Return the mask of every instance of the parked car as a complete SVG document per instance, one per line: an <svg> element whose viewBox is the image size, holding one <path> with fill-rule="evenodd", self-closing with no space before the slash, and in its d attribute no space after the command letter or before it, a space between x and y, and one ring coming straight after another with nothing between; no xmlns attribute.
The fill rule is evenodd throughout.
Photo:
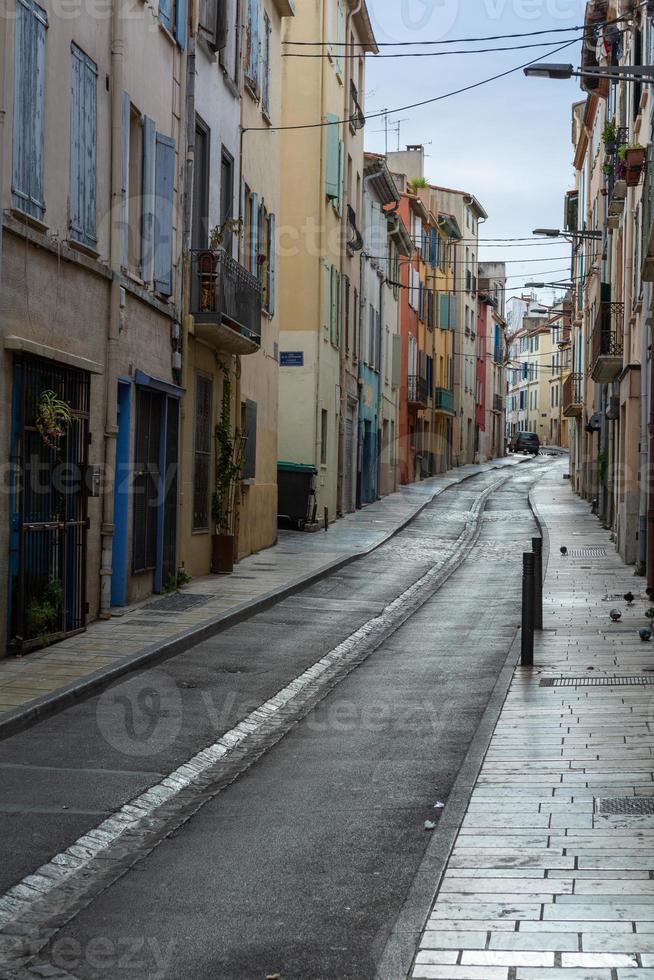
<svg viewBox="0 0 654 980"><path fill-rule="evenodd" d="M523 431L519 431L514 434L511 440L509 448L511 452L518 453L530 453L537 457L540 451L540 444L539 437L535 433Z"/></svg>

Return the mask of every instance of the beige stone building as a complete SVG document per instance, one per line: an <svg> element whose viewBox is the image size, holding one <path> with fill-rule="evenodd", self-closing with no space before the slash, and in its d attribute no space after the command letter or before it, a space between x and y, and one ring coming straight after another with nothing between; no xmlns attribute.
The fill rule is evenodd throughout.
<svg viewBox="0 0 654 980"><path fill-rule="evenodd" d="M0 457L12 470L11 488L0 501L0 651L27 651L45 640L82 630L89 618L163 588L177 573L178 424L180 399L181 197L184 170L183 127L186 56L187 11L184 0L141 9L126 22L115 5L112 18L98 18L84 8L75 18L59 17L47 1L15 0L3 22L0 77L2 252L0 279L1 412ZM152 85L155 72L166 84Z"/></svg>
<svg viewBox="0 0 654 980"><path fill-rule="evenodd" d="M193 162L187 292L185 380L184 450L181 547L186 569L194 576L229 568L232 560L273 545L277 536L277 418L279 354L278 273L277 266L280 190L281 110L282 66L281 38L284 20L293 16L295 7L287 0L253 0L244 6L232 0L223 6L200 6L194 55L194 120L188 130ZM230 490L220 491L226 470L225 445L232 440L231 460L242 464Z"/></svg>
<svg viewBox="0 0 654 980"><path fill-rule="evenodd" d="M295 18L285 21L283 37L289 57L284 58L282 98L284 125L290 127L321 121L324 126L286 130L282 140L282 225L279 260L280 285L278 300L280 319L279 451L280 460L315 466L317 471L316 504L321 517L326 507L330 518L355 507L361 436L358 410L362 331L360 260L363 192L363 141L365 73L365 53L377 51L365 2L354 0L317 0L298 5ZM311 59L293 57L293 42L309 38L324 45L326 57Z"/></svg>

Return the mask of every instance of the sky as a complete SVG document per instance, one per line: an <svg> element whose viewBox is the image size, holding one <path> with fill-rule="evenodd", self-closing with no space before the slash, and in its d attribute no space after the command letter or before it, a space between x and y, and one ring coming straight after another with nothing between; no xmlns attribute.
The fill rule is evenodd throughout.
<svg viewBox="0 0 654 980"><path fill-rule="evenodd" d="M571 105L585 97L577 79L562 81L525 78L522 69L504 78L425 107L389 114L389 150L397 149L396 121L401 120L400 144L421 143L426 147L425 175L431 182L474 193L490 216L480 228L480 238L528 238L536 227L562 228L565 192L573 187ZM584 22L585 0L366 0L378 42L442 40L580 27ZM512 51L415 58L367 58L366 114L418 102L457 89L545 55L544 60L579 65L579 41L555 54L555 48L581 36L571 29L570 33L434 47L408 48L381 48L381 52L454 50L553 42L557 44ZM480 250L481 260L507 261L508 295L521 290L526 282L565 280L570 276L570 247L564 240L541 244L524 243L525 247L487 246ZM365 129L366 150L385 152L384 119L369 119ZM553 292L540 290L536 293L546 304L553 300Z"/></svg>

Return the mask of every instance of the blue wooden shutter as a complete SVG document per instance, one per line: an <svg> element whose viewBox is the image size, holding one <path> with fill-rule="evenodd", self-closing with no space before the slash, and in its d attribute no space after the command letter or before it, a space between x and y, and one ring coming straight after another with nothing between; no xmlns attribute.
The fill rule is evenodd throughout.
<svg viewBox="0 0 654 980"><path fill-rule="evenodd" d="M258 93L260 72L259 65L259 38L260 30L259 26L260 14L260 0L249 0L248 7L248 25L249 35L247 75L253 89Z"/></svg>
<svg viewBox="0 0 654 980"><path fill-rule="evenodd" d="M129 164L130 142L131 101L128 93L123 90L122 101L122 162L120 219L121 225L121 262L123 267L127 269L128 263L129 229Z"/></svg>
<svg viewBox="0 0 654 980"><path fill-rule="evenodd" d="M271 316L275 314L276 298L276 218L274 214L268 216L268 311Z"/></svg>
<svg viewBox="0 0 654 980"><path fill-rule="evenodd" d="M171 15L171 0L159 0L159 17L161 21L168 30L171 30L172 26Z"/></svg>
<svg viewBox="0 0 654 980"><path fill-rule="evenodd" d="M156 132L155 189L154 256L154 289L166 295L172 295L173 226L173 202L175 159L175 140Z"/></svg>
<svg viewBox="0 0 654 980"><path fill-rule="evenodd" d="M155 246L155 188L156 174L157 138L155 121L149 117L143 116L143 162L142 185L141 230L141 266L140 273L141 277L146 283L150 283L153 278L154 252Z"/></svg>
<svg viewBox="0 0 654 980"><path fill-rule="evenodd" d="M72 44L72 74L70 148L70 210L69 221L71 237L93 248L97 242L96 233L96 142L97 138L96 103L97 66L77 45Z"/></svg>
<svg viewBox="0 0 654 980"><path fill-rule="evenodd" d="M339 178L340 174L339 151L340 144L339 135L339 117L331 113L327 113L326 121L329 125L327 127L327 156L326 179L326 196L333 199L338 199L339 195Z"/></svg>
<svg viewBox="0 0 654 980"><path fill-rule="evenodd" d="M37 218L42 218L46 207L43 198L43 130L44 108L45 42L47 19L45 11L32 0L18 0L16 7L15 57L14 62L14 104L12 190L15 205L21 210Z"/></svg>
<svg viewBox="0 0 654 980"><path fill-rule="evenodd" d="M258 277L258 254L259 206L259 201L257 193L251 193L250 198L250 271L253 276Z"/></svg>
<svg viewBox="0 0 654 980"><path fill-rule="evenodd" d="M438 237L436 229L432 227L430 231L430 256L429 260L431 265L436 267L437 261L437 247Z"/></svg>
<svg viewBox="0 0 654 980"><path fill-rule="evenodd" d="M176 0L175 15L175 37L180 48L184 49L186 45L187 27L187 0Z"/></svg>

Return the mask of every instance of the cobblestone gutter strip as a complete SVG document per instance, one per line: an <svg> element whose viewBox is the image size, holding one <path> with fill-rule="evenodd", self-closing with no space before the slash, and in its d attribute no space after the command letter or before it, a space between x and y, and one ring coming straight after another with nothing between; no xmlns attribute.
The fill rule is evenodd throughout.
<svg viewBox="0 0 654 980"><path fill-rule="evenodd" d="M451 553L440 566L436 566L329 653L250 714L241 723L128 804L0 897L0 965L4 965L2 976L19 979L58 975L50 964L32 962L60 928L163 840L265 753L325 697L343 679L416 613L462 564L481 533L481 519L489 496L508 479L508 474L482 492L471 509L465 531L455 543Z"/></svg>
<svg viewBox="0 0 654 980"><path fill-rule="evenodd" d="M143 649L141 653L128 656L109 667L104 667L93 673L16 708L3 712L0 722L0 741L102 690L126 674L144 669L183 653L195 646L271 607L284 599L294 595L336 571L372 553L399 533L442 493L490 470L512 467L531 460L526 457L516 462L499 462L485 470L465 474L459 479L436 492L379 541L366 549L339 558L307 576L301 576L282 587L264 594L256 599L243 602L230 611L180 633L167 641L159 641Z"/></svg>

